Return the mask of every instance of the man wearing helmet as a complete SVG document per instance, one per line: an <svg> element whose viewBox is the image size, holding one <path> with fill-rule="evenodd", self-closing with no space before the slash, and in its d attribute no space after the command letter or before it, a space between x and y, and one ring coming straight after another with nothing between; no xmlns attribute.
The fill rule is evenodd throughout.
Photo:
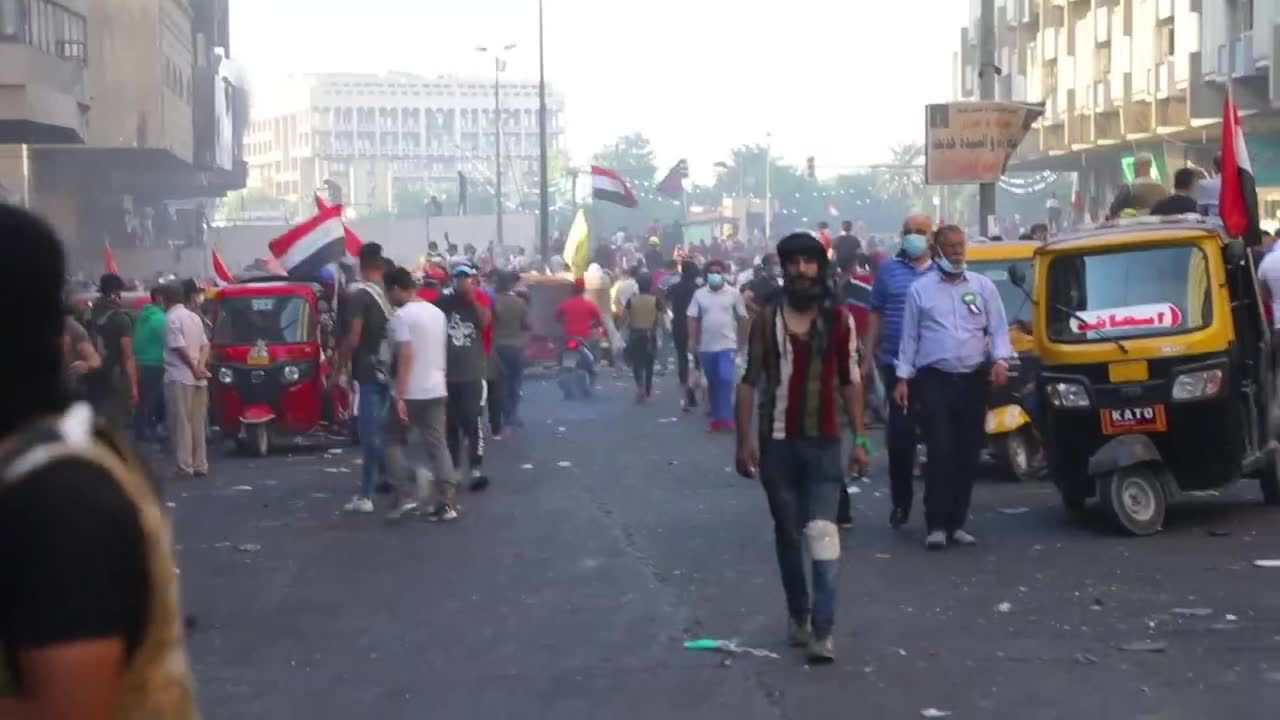
<svg viewBox="0 0 1280 720"><path fill-rule="evenodd" d="M844 492L840 429L834 398L839 394L854 438L849 471L860 475L867 465L870 445L864 433L862 392L857 365L857 332L853 318L838 301L830 284L827 249L812 233L798 232L781 239L776 250L784 272L783 289L752 318L747 366L736 396L737 471L745 477L758 478L765 490L774 524L775 543L789 615L789 639L794 646L805 646L811 662L834 661L833 634L841 541L836 522L840 494ZM812 604L804 566L805 546L812 560ZM757 433L752 435L752 405L760 397Z"/></svg>

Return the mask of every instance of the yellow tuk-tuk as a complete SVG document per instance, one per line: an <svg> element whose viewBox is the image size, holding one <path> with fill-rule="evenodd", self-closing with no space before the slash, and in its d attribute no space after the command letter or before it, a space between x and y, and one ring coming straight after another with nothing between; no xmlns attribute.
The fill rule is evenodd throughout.
<svg viewBox="0 0 1280 720"><path fill-rule="evenodd" d="M1280 470L1273 417L1274 371L1270 357L1270 333L1265 322L1252 261L1243 241L1226 238L1217 222L1191 215L1120 220L1065 236L1038 249L1035 264L1035 344L1041 364L1038 386L1049 470L1068 510L1079 514L1092 498L1123 530L1140 536L1161 530L1168 501L1186 492L1216 488L1245 477L1258 478L1267 504L1280 503ZM1016 271L1013 280L1026 282Z"/></svg>
<svg viewBox="0 0 1280 720"><path fill-rule="evenodd" d="M966 251L966 270L987 276L998 289L1007 314L1011 344L1017 355L1010 367L1009 383L1000 388L991 388L985 425L989 455L1005 474L1016 480L1028 480L1037 476L1043 471L1043 456L1040 439L1027 404L1034 393L1034 382L1038 367L1033 340L1033 304L1026 293L1012 282L1009 267L1013 266L1026 275L1032 277L1033 256L1040 243L1031 241L993 242L978 241L969 244Z"/></svg>

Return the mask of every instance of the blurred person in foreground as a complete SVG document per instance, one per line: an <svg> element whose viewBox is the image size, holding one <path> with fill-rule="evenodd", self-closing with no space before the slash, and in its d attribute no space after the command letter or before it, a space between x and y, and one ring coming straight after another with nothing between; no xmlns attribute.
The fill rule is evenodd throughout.
<svg viewBox="0 0 1280 720"><path fill-rule="evenodd" d="M193 720L199 716L186 652L168 519L140 463L109 428L96 427L89 404L70 402L64 383L62 290L65 273L61 244L47 225L21 209L0 205L0 236L22 243L22 270L0 285L0 305L20 308L0 330L6 350L0 358L0 496L0 710L0 718L16 720Z"/></svg>
<svg viewBox="0 0 1280 720"><path fill-rule="evenodd" d="M164 377L165 409L179 477L206 476L209 470L206 445L208 408L209 400L207 382L211 375L207 368L209 345L202 318L193 308L199 307L201 291L193 282L186 281L181 285L163 285L161 296L165 306L166 327L164 361L165 371Z"/></svg>
<svg viewBox="0 0 1280 720"><path fill-rule="evenodd" d="M120 276L108 273L101 277L99 285L100 296L95 300L85 327L102 361L100 368L85 375L86 396L100 417L122 429L130 409L137 405L139 396L138 373L132 342L133 320L121 304L126 285Z"/></svg>
<svg viewBox="0 0 1280 720"><path fill-rule="evenodd" d="M866 469L870 447L864 428L862 391L857 366L855 323L824 279L828 269L828 251L812 233L798 232L781 239L776 249L784 270L784 292L752 319L747 366L736 394L737 445L736 466L741 476L759 479L765 491L773 520L776 552L788 611L790 643L805 648L811 662L834 661L834 629L840 558L840 538L836 520L840 496L844 493L841 434L835 399L839 397L854 438L848 473L860 476ZM812 599L808 586L804 564L806 546L811 563ZM759 419L753 434L753 408L759 401Z"/></svg>

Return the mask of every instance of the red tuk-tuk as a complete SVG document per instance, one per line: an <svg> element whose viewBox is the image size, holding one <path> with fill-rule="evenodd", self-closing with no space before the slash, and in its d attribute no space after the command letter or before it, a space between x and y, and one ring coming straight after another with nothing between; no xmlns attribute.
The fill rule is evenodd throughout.
<svg viewBox="0 0 1280 720"><path fill-rule="evenodd" d="M338 388L328 386L332 316L320 285L281 278L264 278L227 286L219 292L213 311L213 330L210 355L211 403L218 428L244 451L265 457L275 440L288 436L295 437L321 430L324 425L338 421L347 407Z"/></svg>

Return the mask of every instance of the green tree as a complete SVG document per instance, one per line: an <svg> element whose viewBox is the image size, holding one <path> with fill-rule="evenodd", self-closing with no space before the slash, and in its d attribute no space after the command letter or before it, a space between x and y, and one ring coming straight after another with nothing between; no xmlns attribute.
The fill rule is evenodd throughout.
<svg viewBox="0 0 1280 720"><path fill-rule="evenodd" d="M655 156L649 140L641 133L634 133L618 138L612 145L604 147L592 157L593 164L608 168L616 172L630 183L635 183L645 187L653 185L657 170Z"/></svg>

